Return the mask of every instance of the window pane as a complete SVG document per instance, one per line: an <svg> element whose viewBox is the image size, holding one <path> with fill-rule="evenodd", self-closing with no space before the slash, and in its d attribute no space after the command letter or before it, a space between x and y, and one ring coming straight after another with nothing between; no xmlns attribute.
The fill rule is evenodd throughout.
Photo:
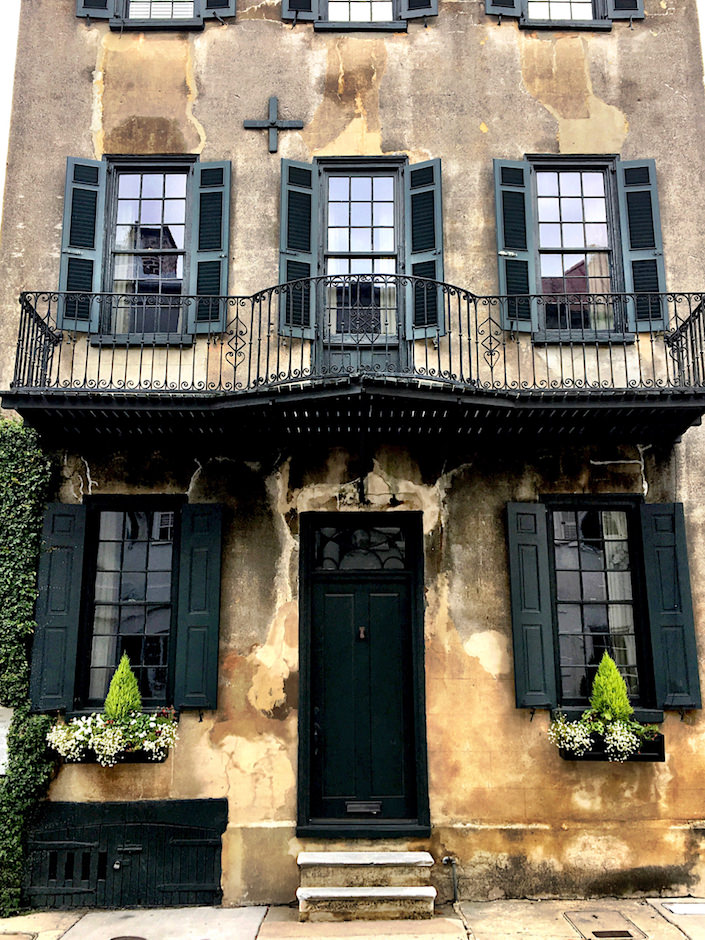
<svg viewBox="0 0 705 940"><path fill-rule="evenodd" d="M339 177L331 176L329 179L329 200L342 200L347 201L349 198L349 177Z"/></svg>
<svg viewBox="0 0 705 940"><path fill-rule="evenodd" d="M371 200L372 194L372 179L369 177L351 177L351 199L354 201L367 201Z"/></svg>

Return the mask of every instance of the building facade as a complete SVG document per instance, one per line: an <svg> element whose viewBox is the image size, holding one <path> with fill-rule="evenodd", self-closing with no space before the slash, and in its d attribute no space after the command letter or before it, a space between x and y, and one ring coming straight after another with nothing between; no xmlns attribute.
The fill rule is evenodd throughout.
<svg viewBox="0 0 705 940"><path fill-rule="evenodd" d="M32 670L34 707L71 716L100 709L122 651L129 654L146 706L179 709L179 744L163 764L61 766L30 854L29 884L38 903L120 905L131 898L130 877L163 870L179 846L194 870L149 886L151 904L222 898L224 904L287 903L296 895L298 851L365 848L429 850L440 897L452 896L451 856L463 898L702 892L705 744L699 685L705 639L704 376L701 153L693 141L705 118L696 0L282 0L69 0L25 0L22 12L2 244L1 385L4 405L38 428L60 471L45 525ZM666 760L623 763L563 761L545 736L552 708L584 709L597 664L606 649L621 668L638 714L663 730ZM127 851L136 826L149 833L139 854Z"/></svg>

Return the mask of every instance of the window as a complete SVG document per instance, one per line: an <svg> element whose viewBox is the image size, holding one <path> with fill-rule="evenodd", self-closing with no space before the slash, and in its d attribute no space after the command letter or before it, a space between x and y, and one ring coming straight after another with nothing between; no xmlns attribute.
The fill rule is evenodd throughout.
<svg viewBox="0 0 705 940"><path fill-rule="evenodd" d="M508 534L517 707L586 706L595 672L604 651L609 652L622 672L634 705L644 709L701 707L683 511L682 504L645 504L635 499L612 497L576 499L555 497L543 503L509 503L508 508Z"/></svg>
<svg viewBox="0 0 705 940"><path fill-rule="evenodd" d="M125 158L97 161L68 158L59 291L75 292L62 304L62 325L66 328L116 336L180 337L184 334L217 330L225 311L218 298L227 295L230 173L230 163L196 163L193 159ZM187 300L197 294L199 301Z"/></svg>
<svg viewBox="0 0 705 940"><path fill-rule="evenodd" d="M314 337L316 317L327 355L337 355L341 365L389 364L390 357L403 355L403 340L442 328L442 306L435 286L401 289L395 276L406 273L435 282L443 279L441 192L441 171L439 159L409 166L404 157L375 160L349 158L321 159L312 165L283 160L280 278L281 284L322 275L332 278L313 290L303 283L282 294L281 332Z"/></svg>
<svg viewBox="0 0 705 940"><path fill-rule="evenodd" d="M131 28L148 29L181 28L202 28L204 20L235 16L235 0L77 0L77 16L93 19L107 19L111 28L118 29Z"/></svg>
<svg viewBox="0 0 705 940"><path fill-rule="evenodd" d="M32 701L37 710L101 708L111 679L123 652L127 653L138 681L145 707L173 704L177 707L215 708L217 682L221 519L220 506L184 504L173 497L119 497L92 501L86 505L50 504L45 517L32 665Z"/></svg>
<svg viewBox="0 0 705 940"><path fill-rule="evenodd" d="M438 14L438 0L282 0L282 17L286 20L313 21L316 29L384 29L405 30L407 20Z"/></svg>
<svg viewBox="0 0 705 940"><path fill-rule="evenodd" d="M613 20L624 19L641 19L645 16L643 0L486 0L486 13L500 16L518 18L520 26L553 28L564 26L572 28L610 29Z"/></svg>
<svg viewBox="0 0 705 940"><path fill-rule="evenodd" d="M665 277L655 167L652 160L624 162L615 157L529 157L523 161L495 160L495 176L500 294L505 297L502 306L505 329L541 332L558 337L595 336L664 328Z"/></svg>

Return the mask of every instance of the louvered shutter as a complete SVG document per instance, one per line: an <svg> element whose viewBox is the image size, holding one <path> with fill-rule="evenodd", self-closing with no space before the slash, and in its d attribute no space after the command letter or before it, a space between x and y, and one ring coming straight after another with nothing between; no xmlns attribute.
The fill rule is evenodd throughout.
<svg viewBox="0 0 705 940"><path fill-rule="evenodd" d="M625 281L625 289L628 294L634 293L636 297L627 299L629 328L644 331L664 328L667 312L665 298L658 295L665 293L665 272L655 165L653 159L628 162L617 162L617 168Z"/></svg>
<svg viewBox="0 0 705 940"><path fill-rule="evenodd" d="M641 508L642 534L647 597L657 706L661 708L701 708L701 700L696 646L683 508L682 503L670 504L644 504Z"/></svg>
<svg viewBox="0 0 705 940"><path fill-rule="evenodd" d="M516 700L517 708L545 708L555 706L557 702L553 623L550 587L547 521L547 506L537 503L509 503L507 509L510 583Z"/></svg>
<svg viewBox="0 0 705 940"><path fill-rule="evenodd" d="M538 327L535 306L527 295L536 294L536 269L533 204L530 182L530 166L527 162L494 160L495 194L499 281L499 292L502 297L501 306L503 328L511 330L530 331Z"/></svg>
<svg viewBox="0 0 705 940"><path fill-rule="evenodd" d="M405 222L406 274L442 283L444 277L443 262L443 227L440 158L426 162L410 165L404 170L405 190ZM418 284L409 287L407 301L408 333L414 336L436 335L444 330L444 294L435 284Z"/></svg>
<svg viewBox="0 0 705 940"><path fill-rule="evenodd" d="M231 16L236 15L236 0L201 0L202 14L204 19Z"/></svg>
<svg viewBox="0 0 705 940"><path fill-rule="evenodd" d="M73 158L68 158L67 163L59 283L59 291L77 292L75 296L63 298L60 307L61 326L66 329L97 332L100 328L100 298L91 297L102 290L106 184L107 170L105 162Z"/></svg>
<svg viewBox="0 0 705 940"><path fill-rule="evenodd" d="M191 249L189 259L189 295L198 295L198 301L190 303L188 311L188 332L215 332L224 329L227 307L229 252L229 218L231 166L229 160L225 162L196 164L193 169L194 190L191 202L192 213L191 226Z"/></svg>
<svg viewBox="0 0 705 940"><path fill-rule="evenodd" d="M318 245L318 178L314 165L282 159L280 246L280 284L301 281L317 274L316 258ZM280 330L285 335L313 337L314 296L309 283L305 281L282 289L280 296Z"/></svg>
<svg viewBox="0 0 705 940"><path fill-rule="evenodd" d="M222 508L218 505L186 505L182 508L174 688L174 704L177 709L194 708L215 709L217 704L218 658L222 521Z"/></svg>
<svg viewBox="0 0 705 940"><path fill-rule="evenodd" d="M114 0L77 0L76 7L76 15L80 17L89 17L95 19L110 19L114 14Z"/></svg>
<svg viewBox="0 0 705 940"><path fill-rule="evenodd" d="M401 19L407 19L423 17L438 14L438 0L401 0L400 15Z"/></svg>
<svg viewBox="0 0 705 940"><path fill-rule="evenodd" d="M48 505L44 520L38 576L38 595L36 607L37 626L33 641L30 692L32 707L35 711L73 709L81 597L86 511L84 506L55 503Z"/></svg>
<svg viewBox="0 0 705 940"><path fill-rule="evenodd" d="M608 17L611 19L639 19L644 18L644 4L643 0L607 0Z"/></svg>
<svg viewBox="0 0 705 940"><path fill-rule="evenodd" d="M290 20L313 21L319 19L319 4L318 0L282 0L282 18L285 20Z"/></svg>
<svg viewBox="0 0 705 940"><path fill-rule="evenodd" d="M521 6L522 0L486 0L486 13L490 14L515 17L521 16Z"/></svg>

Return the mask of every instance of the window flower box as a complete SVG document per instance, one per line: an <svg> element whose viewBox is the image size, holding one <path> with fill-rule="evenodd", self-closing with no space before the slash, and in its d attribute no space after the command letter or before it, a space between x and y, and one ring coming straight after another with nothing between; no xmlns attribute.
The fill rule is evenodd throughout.
<svg viewBox="0 0 705 940"><path fill-rule="evenodd" d="M100 712L74 718L67 723L59 718L47 736L48 745L66 761L72 763L96 763L109 768L119 763L163 762L177 739L177 718L173 709L162 709L155 713L131 712L123 718L111 718Z"/></svg>
<svg viewBox="0 0 705 940"><path fill-rule="evenodd" d="M586 751L579 755L564 748L559 748L559 753L562 759L569 761L603 762L612 760L607 750L604 736L600 734L593 734L591 745ZM660 733L656 733L653 738L641 742L638 750L625 758L625 762L665 762L664 736Z"/></svg>

